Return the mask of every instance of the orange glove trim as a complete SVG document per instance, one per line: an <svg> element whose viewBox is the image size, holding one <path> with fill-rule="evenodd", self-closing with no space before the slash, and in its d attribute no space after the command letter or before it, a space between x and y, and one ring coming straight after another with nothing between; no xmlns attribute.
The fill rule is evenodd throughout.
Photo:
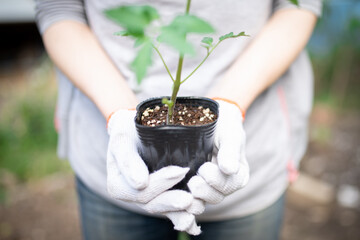
<svg viewBox="0 0 360 240"><path fill-rule="evenodd" d="M117 110L113 112L108 116L106 123L106 128L108 128L108 126L110 119L112 116ZM134 108L129 108L131 109L126 109L129 110L137 110Z"/></svg>
<svg viewBox="0 0 360 240"><path fill-rule="evenodd" d="M246 112L234 101L224 98L216 97L212 98L214 100L221 100L231 104L234 104L240 111L242 115L243 119L244 120L245 120L245 116Z"/></svg>
<svg viewBox="0 0 360 240"><path fill-rule="evenodd" d="M115 111L111 113L108 117L106 123L106 128L108 128L108 126L110 119L115 112Z"/></svg>

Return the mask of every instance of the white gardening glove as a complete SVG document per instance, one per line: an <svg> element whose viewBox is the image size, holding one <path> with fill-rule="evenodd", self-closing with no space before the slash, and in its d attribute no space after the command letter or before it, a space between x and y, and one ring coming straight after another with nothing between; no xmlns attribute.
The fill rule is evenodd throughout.
<svg viewBox="0 0 360 240"><path fill-rule="evenodd" d="M163 214L169 217L173 223L176 230L182 231L186 231L191 234L196 235L200 234L200 228L196 225L194 217L191 210L198 200L194 201L193 196L188 192L180 190L168 190L184 178L189 169L176 166L171 166L165 167L149 175L148 169L138 152L138 148L139 140L136 131L134 120L136 112L133 110L125 110L121 109L112 114L108 122L108 132L110 137L108 146L107 159L107 186L109 195L116 199L135 203L150 213Z"/></svg>
<svg viewBox="0 0 360 240"><path fill-rule="evenodd" d="M199 226L197 226L195 215L198 215L202 213L205 209L205 205L203 200L197 199L193 199L192 203L185 211L169 212L165 214L173 223L174 225L174 229L180 231L185 231L190 234L193 235L198 235L202 232Z"/></svg>
<svg viewBox="0 0 360 240"><path fill-rule="evenodd" d="M239 107L232 103L222 100L216 100L219 104L219 116L215 132L214 141L214 152L212 161L204 163L198 170L198 174L190 179L188 183L188 187L195 198L200 199L208 203L216 204L222 201L224 197L242 188L248 183L249 177L249 168L245 154L245 133L243 127L243 117Z"/></svg>

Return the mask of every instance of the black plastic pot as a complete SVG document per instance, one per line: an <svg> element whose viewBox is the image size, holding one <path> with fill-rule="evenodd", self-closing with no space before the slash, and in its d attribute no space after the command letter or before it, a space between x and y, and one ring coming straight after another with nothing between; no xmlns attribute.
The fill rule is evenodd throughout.
<svg viewBox="0 0 360 240"><path fill-rule="evenodd" d="M197 126L168 125L152 127L144 126L140 124L141 116L144 110L149 107L162 106L162 97L158 98L152 98L144 101L137 106L137 113L135 121L138 135L142 144L140 151L141 156L148 167L150 173L155 171L163 167L171 165L175 165L183 167L191 167L185 178L173 188L178 189L188 190L187 183L190 178L195 175L199 167L204 163L211 160L213 147L214 133L217 120L211 123L205 125ZM218 115L218 103L211 99L200 97L178 97L176 102L192 106L202 106L209 109Z"/></svg>

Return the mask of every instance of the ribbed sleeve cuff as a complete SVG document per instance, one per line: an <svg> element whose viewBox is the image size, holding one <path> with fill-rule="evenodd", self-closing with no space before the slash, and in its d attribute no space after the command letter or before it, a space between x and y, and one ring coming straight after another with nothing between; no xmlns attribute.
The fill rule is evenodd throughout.
<svg viewBox="0 0 360 240"><path fill-rule="evenodd" d="M87 24L87 20L85 12L84 5L82 0L36 0L36 20L40 33L42 34L53 24L60 21L65 20L72 20L86 24Z"/></svg>

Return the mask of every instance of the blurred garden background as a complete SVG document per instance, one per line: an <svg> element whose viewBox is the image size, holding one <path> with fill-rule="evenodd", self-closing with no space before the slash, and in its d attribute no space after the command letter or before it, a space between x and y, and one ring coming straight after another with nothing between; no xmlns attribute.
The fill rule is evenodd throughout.
<svg viewBox="0 0 360 240"><path fill-rule="evenodd" d="M56 153L57 136L53 126L53 119L56 96L56 82L52 65L43 48L39 34L33 21L32 0L18 0L14 1L1 1L0 7L0 240L81 239L78 220L76 196L74 190L72 173L68 163L57 158ZM307 153L301 164L299 181L289 187L284 228L282 234L283 240L314 240L321 239L332 240L339 239L360 240L360 0L327 0L325 4L322 17L319 21L308 47L312 60L315 76L315 98L314 109L311 117L310 140Z"/></svg>

